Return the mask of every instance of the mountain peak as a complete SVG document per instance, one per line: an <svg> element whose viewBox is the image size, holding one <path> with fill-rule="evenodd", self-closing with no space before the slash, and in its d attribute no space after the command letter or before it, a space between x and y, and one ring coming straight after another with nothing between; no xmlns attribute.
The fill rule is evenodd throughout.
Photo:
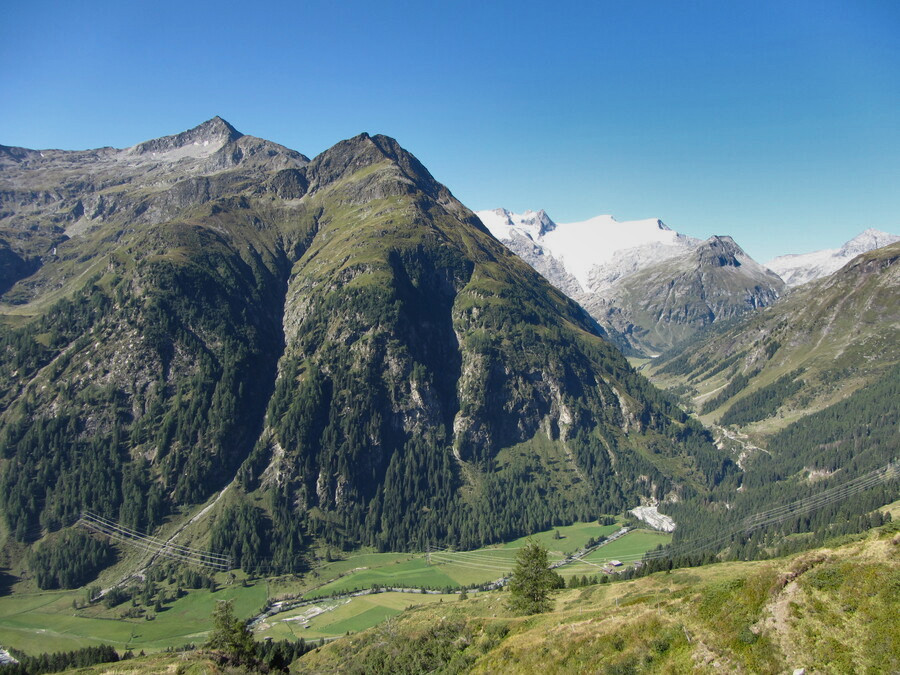
<svg viewBox="0 0 900 675"><path fill-rule="evenodd" d="M478 211L476 213L487 228L496 238L502 241L509 241L517 233L536 243L546 234L556 229L557 225L543 209L537 211L527 210L519 215L504 208L498 208L492 210Z"/></svg>
<svg viewBox="0 0 900 675"><path fill-rule="evenodd" d="M136 155L168 153L179 150L188 151L183 154L210 154L229 142L236 140L244 136L220 116L216 116L189 130L173 135L150 140L136 145L130 150Z"/></svg>
<svg viewBox="0 0 900 675"><path fill-rule="evenodd" d="M234 128L231 124L221 117L217 115L187 132L188 133L194 132L218 136L226 136L235 139L243 135Z"/></svg>
<svg viewBox="0 0 900 675"><path fill-rule="evenodd" d="M900 239L898 236L872 228L868 228L844 244L838 252L837 255L841 257L853 257L862 253L894 243Z"/></svg>
<svg viewBox="0 0 900 675"><path fill-rule="evenodd" d="M768 262L767 266L783 278L788 286L794 287L834 273L853 258L869 251L887 246L900 240L899 236L875 229L869 228L848 241L839 249L827 249L806 253L779 256Z"/></svg>
<svg viewBox="0 0 900 675"><path fill-rule="evenodd" d="M396 166L402 175L404 181L408 181L430 196L435 197L440 193L449 193L443 186L439 184L417 158L405 149L393 138L378 134L374 135L364 132L354 137L340 142L315 158L307 169L311 188L337 181L362 169L386 161Z"/></svg>
<svg viewBox="0 0 900 675"><path fill-rule="evenodd" d="M745 253L735 241L729 236L713 235L704 242L696 249L699 262L721 267L728 266L738 267L742 264L738 257L746 257Z"/></svg>

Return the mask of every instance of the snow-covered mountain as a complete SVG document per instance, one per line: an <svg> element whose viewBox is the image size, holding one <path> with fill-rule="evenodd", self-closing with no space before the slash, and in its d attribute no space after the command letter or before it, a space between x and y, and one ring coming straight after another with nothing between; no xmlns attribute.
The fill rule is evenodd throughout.
<svg viewBox="0 0 900 675"><path fill-rule="evenodd" d="M677 256L699 245L702 241L673 231L660 220L652 219L619 222L610 215L600 215L585 221L557 224L542 210L517 214L501 209L475 212L492 234L533 265L559 287L560 273L566 276L564 285L571 286L573 280L581 292L597 291L647 265ZM552 267L551 275L541 268ZM544 258L536 266L534 258Z"/></svg>
<svg viewBox="0 0 900 675"><path fill-rule="evenodd" d="M816 279L832 274L858 255L900 241L900 236L870 228L853 238L838 249L827 249L804 254L791 254L776 257L764 265L779 275L789 287L795 287Z"/></svg>
<svg viewBox="0 0 900 675"><path fill-rule="evenodd" d="M755 262L729 237L714 237L704 241L675 232L658 219L618 222L612 216L604 215L580 222L557 224L543 211L516 214L503 209L475 212L492 234L530 264L561 290L582 304L615 340L639 353L656 354L691 336L706 324L773 303L785 286L776 275Z"/></svg>

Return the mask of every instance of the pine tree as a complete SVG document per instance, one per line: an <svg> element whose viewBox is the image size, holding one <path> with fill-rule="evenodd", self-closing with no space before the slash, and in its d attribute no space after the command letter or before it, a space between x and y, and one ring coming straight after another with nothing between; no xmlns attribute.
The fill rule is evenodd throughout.
<svg viewBox="0 0 900 675"><path fill-rule="evenodd" d="M237 663L252 664L257 660L257 646L252 635L243 622L234 615L232 601L218 601L212 615L214 627L206 644L207 648L221 652L231 660Z"/></svg>
<svg viewBox="0 0 900 675"><path fill-rule="evenodd" d="M519 614L533 614L549 611L552 606L549 595L550 590L558 586L558 575L549 568L547 549L537 542L529 540L518 553L515 566L508 585L511 595L508 608Z"/></svg>

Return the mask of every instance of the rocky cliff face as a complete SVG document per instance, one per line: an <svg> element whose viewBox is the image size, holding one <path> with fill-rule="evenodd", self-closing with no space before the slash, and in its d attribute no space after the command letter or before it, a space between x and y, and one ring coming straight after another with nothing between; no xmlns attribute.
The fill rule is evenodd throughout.
<svg viewBox="0 0 900 675"><path fill-rule="evenodd" d="M755 262L729 237L714 236L689 252L643 268L608 286L604 292L583 299L585 306L599 322L625 335L633 346L646 353L658 354L678 343L691 338L702 328L717 321L731 319L748 311L768 306L775 302L785 286L778 276Z"/></svg>
<svg viewBox="0 0 900 675"><path fill-rule="evenodd" d="M218 118L187 132L128 148L75 152L4 149L0 166L4 207L0 223L8 257L0 383L3 465L1 510L14 537L26 542L69 523L84 508L149 531L177 506L198 503L236 477L239 494L270 494L260 529L274 546L294 547L309 533L342 545L365 543L400 549L437 541L476 544L625 506L639 494L700 489L721 477L721 462L705 434L632 371L586 313L490 236L477 218L391 138L364 134L338 144L312 160L268 141L243 135Z"/></svg>

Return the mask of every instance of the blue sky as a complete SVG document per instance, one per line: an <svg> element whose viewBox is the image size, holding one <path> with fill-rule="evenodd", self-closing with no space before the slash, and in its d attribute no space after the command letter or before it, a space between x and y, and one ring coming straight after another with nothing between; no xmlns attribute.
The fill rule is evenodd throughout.
<svg viewBox="0 0 900 675"><path fill-rule="evenodd" d="M169 2L32 2L7 3L0 26L0 143L37 148L122 147L189 128L219 114L245 133L264 137L313 156L338 141L364 131L391 135L414 154L470 208L544 209L561 223L609 212L621 220L659 216L673 228L695 236L730 234L761 262L777 254L837 246L868 226L900 234L900 3L894 0L602 1L556 5L545 2L293 2L289 3Z"/></svg>

